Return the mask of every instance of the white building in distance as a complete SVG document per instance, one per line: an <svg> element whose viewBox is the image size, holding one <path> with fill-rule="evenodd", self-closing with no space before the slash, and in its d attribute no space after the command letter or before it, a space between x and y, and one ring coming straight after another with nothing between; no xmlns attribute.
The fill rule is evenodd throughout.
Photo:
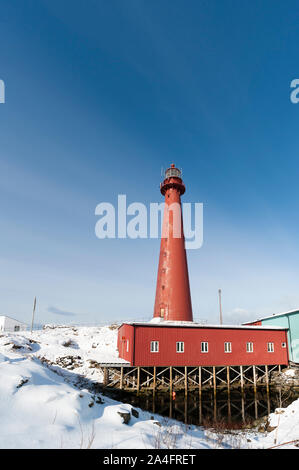
<svg viewBox="0 0 299 470"><path fill-rule="evenodd" d="M23 331L27 329L27 324L24 323L7 316L3 315L0 315L0 333L1 331L8 332L12 332Z"/></svg>

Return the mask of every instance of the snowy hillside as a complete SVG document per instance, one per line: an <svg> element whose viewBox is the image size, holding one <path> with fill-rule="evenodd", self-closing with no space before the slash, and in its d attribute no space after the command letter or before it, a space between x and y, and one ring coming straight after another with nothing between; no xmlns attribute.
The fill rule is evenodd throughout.
<svg viewBox="0 0 299 470"><path fill-rule="evenodd" d="M209 448L266 448L299 439L299 400L295 401L286 409L277 411L270 416L270 424L273 428L272 432L266 433L249 432L217 433L194 426L188 426L139 409L132 416L132 405L123 404L93 392L86 384L101 380L100 371L94 366L92 361L118 362L116 347L116 330L108 327L96 328L50 328L32 333L27 332L0 335L0 448L119 448L182 448L186 449ZM296 448L296 443L292 442L282 448ZM124 424L124 419L130 417L129 424Z"/></svg>

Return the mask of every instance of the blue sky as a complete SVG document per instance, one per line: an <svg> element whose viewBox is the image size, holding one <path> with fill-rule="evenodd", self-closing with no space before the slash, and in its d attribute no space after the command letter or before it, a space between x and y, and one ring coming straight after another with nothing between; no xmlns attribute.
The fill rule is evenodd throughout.
<svg viewBox="0 0 299 470"><path fill-rule="evenodd" d="M30 322L33 299L37 295L37 322L101 322L111 319L140 319L152 316L160 240L98 240L95 235L95 206L102 201L116 203L118 194L126 194L128 202L160 202L159 185L161 168L173 162L182 168L187 191L183 198L184 202L204 202L204 243L201 249L187 251L194 316L215 323L218 318L218 288L222 287L224 321L236 323L263 315L299 307L298 192L299 149L298 140L299 106L290 102L290 81L299 77L298 60L298 2L263 1L195 0L110 1L2 0L0 7L0 77L6 84L6 103L0 105L0 312Z"/></svg>

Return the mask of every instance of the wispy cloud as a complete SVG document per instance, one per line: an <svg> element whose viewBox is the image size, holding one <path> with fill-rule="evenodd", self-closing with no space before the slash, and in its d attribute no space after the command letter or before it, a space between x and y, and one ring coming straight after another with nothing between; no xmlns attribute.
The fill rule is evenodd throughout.
<svg viewBox="0 0 299 470"><path fill-rule="evenodd" d="M48 307L48 312L53 313L57 315L66 316L76 316L77 314L73 312L65 311L61 309L54 307L50 306L52 307Z"/></svg>
<svg viewBox="0 0 299 470"><path fill-rule="evenodd" d="M256 315L255 313L240 307L237 307L226 313L224 313L224 323L229 324L240 324L251 320L255 320L256 319Z"/></svg>

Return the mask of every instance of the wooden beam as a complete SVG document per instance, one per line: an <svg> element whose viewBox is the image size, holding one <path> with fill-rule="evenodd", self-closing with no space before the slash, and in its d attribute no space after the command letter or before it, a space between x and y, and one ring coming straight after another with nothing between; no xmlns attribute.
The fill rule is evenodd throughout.
<svg viewBox="0 0 299 470"><path fill-rule="evenodd" d="M257 382L256 371L256 367L257 366L253 365L253 371L254 387L254 392L256 393Z"/></svg>
<svg viewBox="0 0 299 470"><path fill-rule="evenodd" d="M227 366L227 383L228 395L230 395L230 368L231 367Z"/></svg>
<svg viewBox="0 0 299 470"><path fill-rule="evenodd" d="M173 383L173 369L171 365L169 369L170 383L169 382L170 391L171 399L172 399Z"/></svg>
<svg viewBox="0 0 299 470"><path fill-rule="evenodd" d="M269 376L268 365L265 365L265 369L266 381L266 386L267 394L269 394Z"/></svg>
<svg viewBox="0 0 299 470"><path fill-rule="evenodd" d="M123 371L123 366L121 366L121 370L120 381L120 388L122 391L123 387L123 374L124 376Z"/></svg>
<svg viewBox="0 0 299 470"><path fill-rule="evenodd" d="M137 367L137 392L139 395L140 385L140 367Z"/></svg>
<svg viewBox="0 0 299 470"><path fill-rule="evenodd" d="M188 392L188 379L187 366L185 366L185 396L187 396Z"/></svg>
<svg viewBox="0 0 299 470"><path fill-rule="evenodd" d="M154 371L153 380L153 388L154 394L155 396L156 388L156 366L154 366L154 370L153 373Z"/></svg>
<svg viewBox="0 0 299 470"><path fill-rule="evenodd" d="M107 386L109 381L109 377L108 368L106 367L104 367L104 375L103 382L104 386Z"/></svg>
<svg viewBox="0 0 299 470"><path fill-rule="evenodd" d="M243 395L244 392L244 380L243 371L243 367L241 364L240 369L241 385L241 389Z"/></svg>
<svg viewBox="0 0 299 470"><path fill-rule="evenodd" d="M202 373L201 366L199 366L198 375L199 373L199 398L201 402L202 386ZM201 420L200 421L201 423Z"/></svg>
<svg viewBox="0 0 299 470"><path fill-rule="evenodd" d="M216 396L216 369L214 365L213 368L213 384L214 392L214 396Z"/></svg>

